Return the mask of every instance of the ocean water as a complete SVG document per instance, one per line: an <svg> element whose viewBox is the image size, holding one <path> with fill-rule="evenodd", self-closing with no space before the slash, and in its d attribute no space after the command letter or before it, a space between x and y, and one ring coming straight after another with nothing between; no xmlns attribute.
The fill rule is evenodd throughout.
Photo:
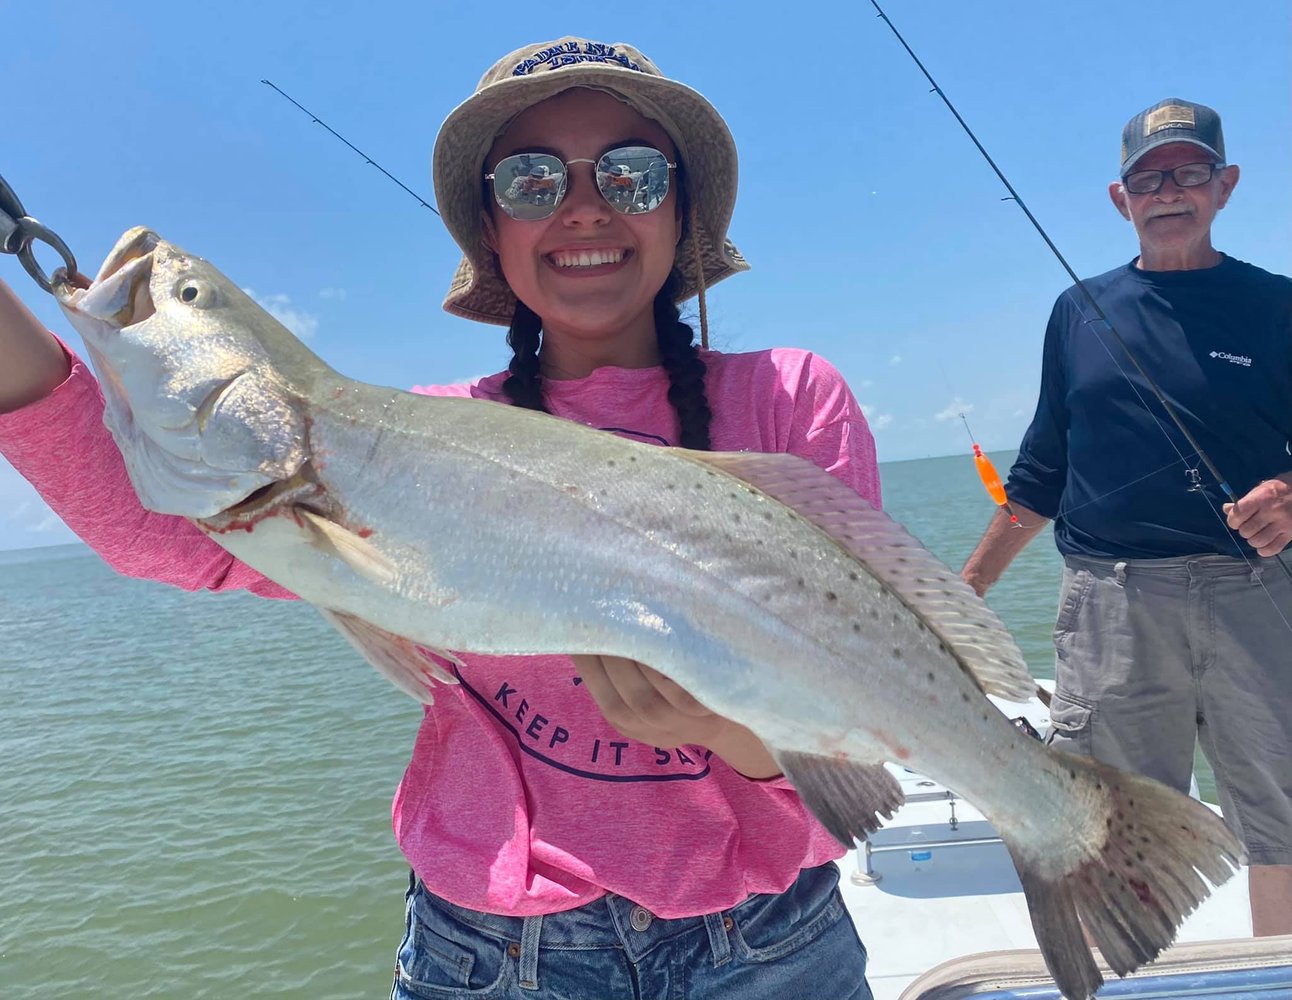
<svg viewBox="0 0 1292 1000"><path fill-rule="evenodd" d="M390 800L411 748L421 709L383 680L309 607L236 594L190 594L118 576L81 546L0 552L0 998L91 996L143 998L350 998L387 996L402 926L406 870L389 828ZM958 569L994 511L966 456L883 465L885 506L946 562ZM988 598L1017 637L1036 677L1052 677L1050 637L1061 564L1047 533L1026 549ZM1002 472L1013 456L992 455Z"/></svg>

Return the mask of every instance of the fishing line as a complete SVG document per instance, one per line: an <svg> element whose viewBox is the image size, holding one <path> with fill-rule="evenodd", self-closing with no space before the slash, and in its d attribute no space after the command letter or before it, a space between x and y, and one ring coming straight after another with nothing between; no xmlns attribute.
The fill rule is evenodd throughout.
<svg viewBox="0 0 1292 1000"><path fill-rule="evenodd" d="M1145 474L1091 499L1083 503L1072 506L1062 508L1059 513L1065 517L1075 512L1098 503L1120 491L1145 481L1162 472L1175 467L1178 463L1173 460Z"/></svg>
<svg viewBox="0 0 1292 1000"><path fill-rule="evenodd" d="M1148 373L1104 312L1095 297L1068 262L947 96L876 1L869 1L928 81L933 90L942 100L1008 191L1010 196L1004 200L1013 200L1023 212L1106 327L1152 392L1157 400L1231 503L1237 503L1238 498L1203 448L1184 424L1174 408L1156 382ZM1203 493L1203 498L1228 535L1233 536L1223 516ZM1155 422L1188 469L1188 464L1176 444L1154 415ZM1280 617L1291 632L1292 626L1266 588L1266 593ZM1292 582L1292 568L1276 555L1274 560ZM1108 347L1092 322L1086 319L1091 331L1107 352ZM1117 369L1131 385L1140 399L1144 402L1129 375L1118 364ZM1238 552L1248 566L1255 569L1239 545ZM1196 486L1196 478L1190 476L1190 487ZM1085 313L1078 308L1085 320Z"/></svg>
<svg viewBox="0 0 1292 1000"><path fill-rule="evenodd" d="M373 159L324 122L277 86L267 79L261 79L262 83L270 87L311 118L313 122L320 125L360 156L364 158L366 163L375 167L388 178L409 194L423 206L442 218L441 213L431 204L409 188L390 173Z"/></svg>

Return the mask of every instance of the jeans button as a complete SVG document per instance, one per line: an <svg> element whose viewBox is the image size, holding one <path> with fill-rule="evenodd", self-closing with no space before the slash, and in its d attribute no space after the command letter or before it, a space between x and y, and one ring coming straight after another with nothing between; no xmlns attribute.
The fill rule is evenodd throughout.
<svg viewBox="0 0 1292 1000"><path fill-rule="evenodd" d="M646 908L639 906L635 906L630 913L630 923L633 929L639 932L644 932L651 924L653 920L653 916Z"/></svg>

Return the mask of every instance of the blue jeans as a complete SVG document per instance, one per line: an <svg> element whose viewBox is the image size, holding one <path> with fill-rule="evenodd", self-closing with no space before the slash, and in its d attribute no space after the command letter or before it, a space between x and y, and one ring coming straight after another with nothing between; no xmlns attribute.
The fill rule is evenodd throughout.
<svg viewBox="0 0 1292 1000"><path fill-rule="evenodd" d="M867 957L838 891L839 868L831 864L806 870L784 894L755 894L730 910L698 917L663 920L621 896L609 895L571 911L530 918L496 916L459 907L433 895L413 876L407 898L406 933L398 954L392 1000L699 1000L873 1000L864 976Z"/></svg>

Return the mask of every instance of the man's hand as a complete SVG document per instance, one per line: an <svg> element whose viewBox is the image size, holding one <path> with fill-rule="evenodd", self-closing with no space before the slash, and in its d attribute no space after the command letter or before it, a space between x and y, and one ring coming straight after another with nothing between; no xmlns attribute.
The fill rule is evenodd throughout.
<svg viewBox="0 0 1292 1000"><path fill-rule="evenodd" d="M1223 506L1229 527L1237 531L1262 557L1274 556L1283 550L1292 539L1292 472L1262 482L1235 503Z"/></svg>
<svg viewBox="0 0 1292 1000"><path fill-rule="evenodd" d="M608 722L625 736L656 747L673 747L692 744L710 749L736 770L748 777L758 779L772 777L780 773L775 761L760 740L749 729L709 710L679 685L654 669L632 660L613 656L575 655L573 659L586 687Z"/></svg>

